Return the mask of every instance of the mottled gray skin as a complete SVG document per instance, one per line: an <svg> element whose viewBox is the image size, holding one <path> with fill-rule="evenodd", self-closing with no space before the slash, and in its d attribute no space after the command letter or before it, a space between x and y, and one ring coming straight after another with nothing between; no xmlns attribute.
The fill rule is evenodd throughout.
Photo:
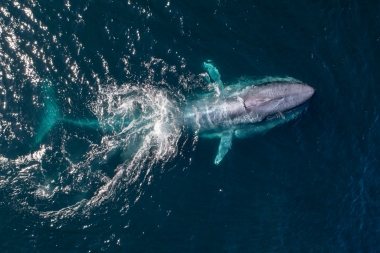
<svg viewBox="0 0 380 253"><path fill-rule="evenodd" d="M185 115L185 119L191 127L198 129L200 133L221 133L225 131L231 131L244 128L248 125L264 122L274 116L280 116L285 119L284 114L293 109L303 104L311 98L314 93L314 88L302 83L278 82L256 86L247 86L243 88L240 87L232 88L224 93L224 97L207 96L197 101L189 107Z"/></svg>

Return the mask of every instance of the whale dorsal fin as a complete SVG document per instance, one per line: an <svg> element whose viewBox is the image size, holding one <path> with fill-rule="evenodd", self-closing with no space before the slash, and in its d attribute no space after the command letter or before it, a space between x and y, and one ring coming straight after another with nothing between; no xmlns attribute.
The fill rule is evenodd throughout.
<svg viewBox="0 0 380 253"><path fill-rule="evenodd" d="M220 163L232 145L233 131L231 130L232 131L223 132L219 146L217 155L214 162L217 166Z"/></svg>

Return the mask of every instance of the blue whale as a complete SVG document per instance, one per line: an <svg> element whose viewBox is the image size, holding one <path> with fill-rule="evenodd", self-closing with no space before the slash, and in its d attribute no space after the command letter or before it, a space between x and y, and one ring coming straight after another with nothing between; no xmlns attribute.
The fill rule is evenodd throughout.
<svg viewBox="0 0 380 253"><path fill-rule="evenodd" d="M175 119L173 125L181 121L201 137L208 138L220 138L220 143L214 163L219 164L232 146L233 138L246 138L259 133L263 133L277 126L296 118L306 107L306 102L312 97L315 92L313 88L295 79L270 78L263 80L235 84L224 87L218 69L210 62L205 62L204 67L207 73L201 74L213 89L214 92L199 95L194 101L189 102L187 107L181 111L182 116ZM117 126L107 126L110 129L104 128L104 124L96 120L77 120L66 118L61 116L55 97L53 85L46 80L42 85L42 95L45 107L43 119L37 132L32 147L36 147L57 122L64 122L82 127L96 128L105 131L113 131L117 128L121 129L128 126L133 119L114 122ZM141 124L135 127L143 127ZM146 124L150 122L141 122Z"/></svg>

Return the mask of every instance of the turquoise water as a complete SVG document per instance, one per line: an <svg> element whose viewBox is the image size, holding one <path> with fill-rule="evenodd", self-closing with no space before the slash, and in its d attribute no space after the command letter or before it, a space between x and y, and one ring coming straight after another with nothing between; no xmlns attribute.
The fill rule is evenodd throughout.
<svg viewBox="0 0 380 253"><path fill-rule="evenodd" d="M380 5L375 1L299 1L295 2L231 1L46 1L31 0L15 2L4 0L0 5L0 240L2 252L378 252L380 231L379 110ZM315 88L316 92L305 112L298 118L258 136L233 140L232 148L218 166L213 165L220 141L200 138L179 121L185 107L199 95L210 90L202 63L211 59L219 71L224 86L270 77L295 78Z"/></svg>

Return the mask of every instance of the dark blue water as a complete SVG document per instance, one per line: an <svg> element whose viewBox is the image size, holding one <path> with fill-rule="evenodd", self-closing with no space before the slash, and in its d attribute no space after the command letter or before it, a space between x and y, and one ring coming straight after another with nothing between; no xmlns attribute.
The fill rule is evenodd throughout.
<svg viewBox="0 0 380 253"><path fill-rule="evenodd" d="M0 244L1 252L350 252L380 252L380 119L380 17L380 4L376 1L210 1L113 1L109 0L63 1L4 1L0 5ZM317 90L305 112L295 120L252 138L233 140L232 148L218 167L213 164L219 141L200 138L176 121L190 99L209 88L200 75L205 72L201 64L212 59L226 85L235 83L239 78L292 77L310 85ZM123 121L127 116L136 119L132 129ZM54 103L60 112L55 116L47 111ZM36 144L37 135L44 126L47 133Z"/></svg>

